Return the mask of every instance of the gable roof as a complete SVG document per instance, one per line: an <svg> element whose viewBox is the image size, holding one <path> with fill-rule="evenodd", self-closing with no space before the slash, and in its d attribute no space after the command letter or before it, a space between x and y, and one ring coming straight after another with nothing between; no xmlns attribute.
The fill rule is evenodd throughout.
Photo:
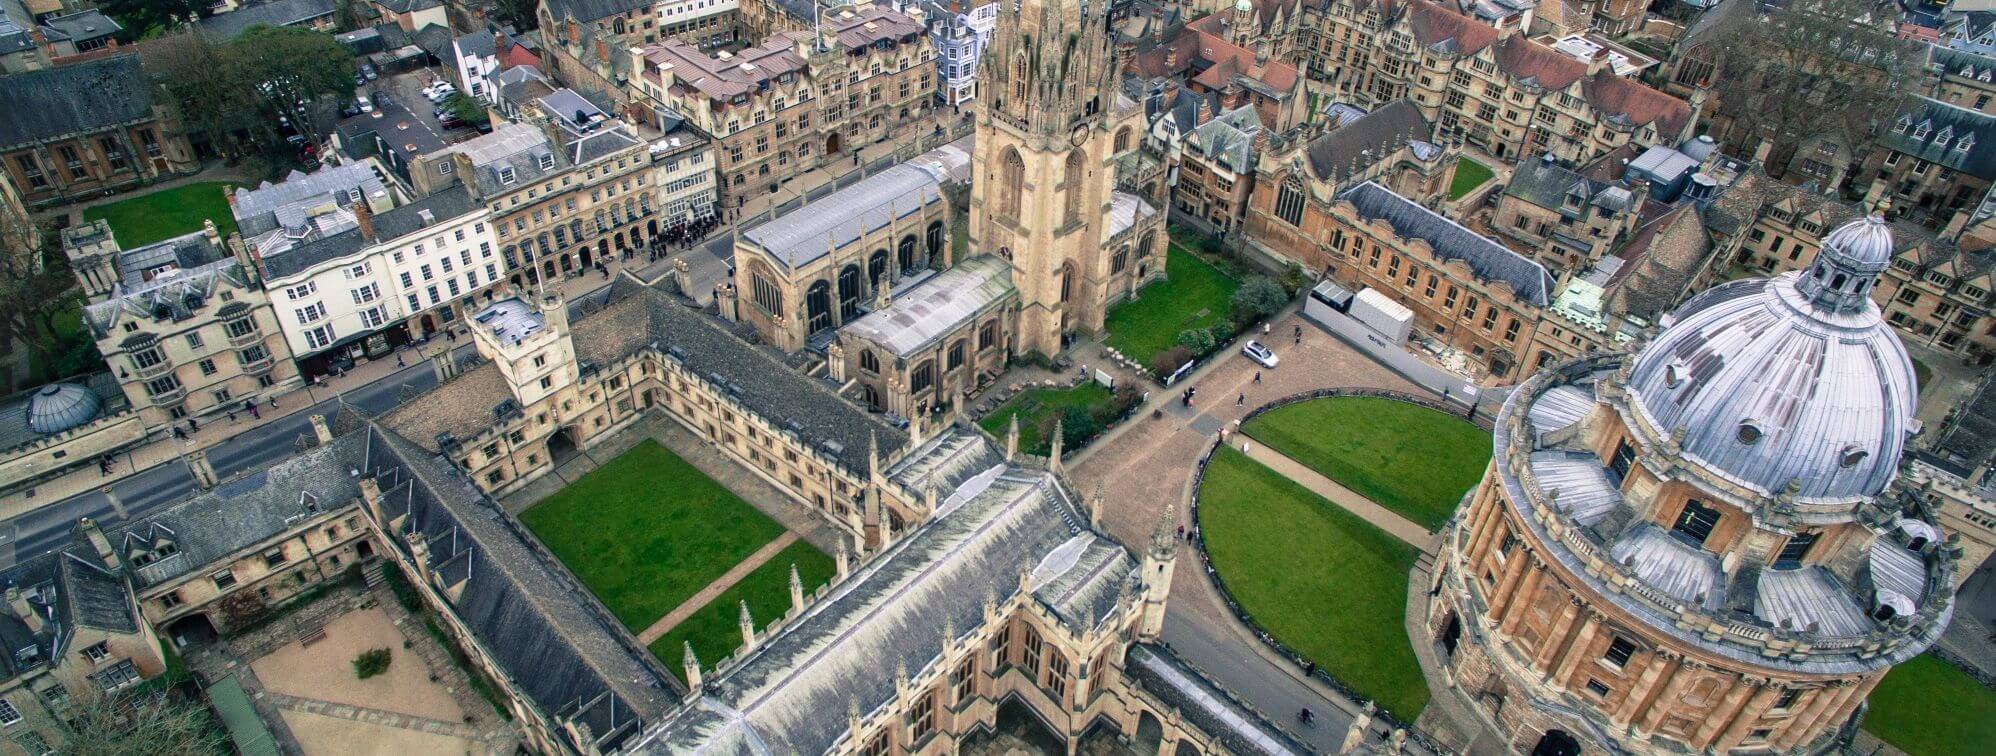
<svg viewBox="0 0 1996 756"><path fill-rule="evenodd" d="M136 55L122 54L99 59L0 77L0 149L53 139L68 134L86 133L153 119L153 85Z"/></svg>
<svg viewBox="0 0 1996 756"><path fill-rule="evenodd" d="M1367 181L1344 191L1338 198L1352 205L1357 215L1365 221L1384 220L1399 238L1425 240L1436 257L1445 260L1464 260L1479 279L1507 282L1520 298L1540 306L1549 304L1553 282L1546 270L1536 262L1513 251L1373 182Z"/></svg>
<svg viewBox="0 0 1996 756"><path fill-rule="evenodd" d="M1312 172L1320 178L1341 182L1350 171L1353 160L1367 151L1376 158L1385 155L1397 144L1423 140L1431 136L1432 127L1410 100L1396 100L1312 140L1306 150ZM1369 165L1360 165L1359 170L1366 170Z"/></svg>
<svg viewBox="0 0 1996 756"><path fill-rule="evenodd" d="M1889 129L1882 130L1878 138L1880 145L1985 180L1996 180L1996 117L1920 95L1910 110L1901 114Z"/></svg>

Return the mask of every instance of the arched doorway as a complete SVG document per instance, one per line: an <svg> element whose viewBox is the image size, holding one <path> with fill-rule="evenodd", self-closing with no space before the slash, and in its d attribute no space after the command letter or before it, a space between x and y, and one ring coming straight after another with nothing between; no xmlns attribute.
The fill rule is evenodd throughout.
<svg viewBox="0 0 1996 756"><path fill-rule="evenodd" d="M1447 619L1440 635L1439 640L1445 655L1452 658L1461 637L1462 629L1459 616L1451 612Z"/></svg>
<svg viewBox="0 0 1996 756"><path fill-rule="evenodd" d="M552 464L559 465L579 452L576 440L579 430L573 426L569 426L556 431L548 437L547 446L549 457Z"/></svg>
<svg viewBox="0 0 1996 756"><path fill-rule="evenodd" d="M825 144L825 155L835 155L842 151L842 134L834 132L827 137Z"/></svg>
<svg viewBox="0 0 1996 756"><path fill-rule="evenodd" d="M219 633L205 614L195 613L178 619L169 624L166 629L176 648L184 649L213 642L219 638Z"/></svg>
<svg viewBox="0 0 1996 756"><path fill-rule="evenodd" d="M1579 743L1574 737L1562 730L1554 729L1546 732L1532 750L1532 756L1579 756L1582 751Z"/></svg>

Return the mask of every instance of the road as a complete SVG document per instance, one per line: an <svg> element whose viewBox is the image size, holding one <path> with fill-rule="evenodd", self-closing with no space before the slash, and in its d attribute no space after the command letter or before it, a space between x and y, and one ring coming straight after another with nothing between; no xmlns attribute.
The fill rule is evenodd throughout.
<svg viewBox="0 0 1996 756"><path fill-rule="evenodd" d="M109 486L117 498L116 504L100 490L54 502L0 523L0 569L54 548L67 541L77 519L88 516L107 526L148 515L166 504L183 498L199 490L186 462L173 462L142 470ZM295 452L297 437L311 438L310 415L334 413L340 399L370 414L390 410L402 401L404 392L420 392L437 384L435 373L429 362L419 361L384 378L337 395L326 389L312 389L312 398L320 400L307 411L296 412L235 436L209 448L208 457L218 476L225 479L239 473L267 466ZM459 358L473 350L469 344L457 348Z"/></svg>

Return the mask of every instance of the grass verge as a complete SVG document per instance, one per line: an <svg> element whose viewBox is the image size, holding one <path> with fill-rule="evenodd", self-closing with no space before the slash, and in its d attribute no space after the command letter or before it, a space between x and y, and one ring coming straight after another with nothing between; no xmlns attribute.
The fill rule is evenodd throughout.
<svg viewBox="0 0 1996 756"><path fill-rule="evenodd" d="M702 666L709 669L740 647L739 617L740 605L746 600L758 631L790 610L789 583L790 566L795 564L807 595L831 580L835 572L835 561L807 541L798 540L668 631L650 646L650 651L670 669L682 673L683 646L690 641Z"/></svg>
<svg viewBox="0 0 1996 756"><path fill-rule="evenodd" d="M128 249L203 230L203 220L213 220L223 237L238 230L225 194L234 187L229 182L197 182L127 198L113 203L86 208L83 212L84 221L102 219L108 222L121 248Z"/></svg>
<svg viewBox="0 0 1996 756"><path fill-rule="evenodd" d="M1179 332L1189 329L1205 328L1224 323L1228 317L1232 296L1241 283L1173 242L1167 254L1167 278L1138 291L1137 298L1115 305L1105 317L1106 344L1143 365L1149 365L1156 355L1176 345Z"/></svg>
<svg viewBox="0 0 1996 756"><path fill-rule="evenodd" d="M1491 455L1491 434L1466 421L1431 409L1389 399L1353 396L1313 399L1274 409L1250 420L1242 430L1252 438L1432 531L1444 524L1466 492L1482 477Z"/></svg>

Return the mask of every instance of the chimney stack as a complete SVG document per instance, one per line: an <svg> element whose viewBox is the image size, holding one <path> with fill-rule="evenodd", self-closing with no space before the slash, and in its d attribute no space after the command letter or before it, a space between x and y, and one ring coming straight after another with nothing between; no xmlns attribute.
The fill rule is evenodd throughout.
<svg viewBox="0 0 1996 756"><path fill-rule="evenodd" d="M1195 127L1204 125L1210 121L1213 115L1211 101L1210 97L1202 96L1198 99L1195 120Z"/></svg>
<svg viewBox="0 0 1996 756"><path fill-rule="evenodd" d="M352 205L352 211L355 217L358 228L364 240L371 243L377 240L377 234L373 221L371 209L364 198Z"/></svg>

